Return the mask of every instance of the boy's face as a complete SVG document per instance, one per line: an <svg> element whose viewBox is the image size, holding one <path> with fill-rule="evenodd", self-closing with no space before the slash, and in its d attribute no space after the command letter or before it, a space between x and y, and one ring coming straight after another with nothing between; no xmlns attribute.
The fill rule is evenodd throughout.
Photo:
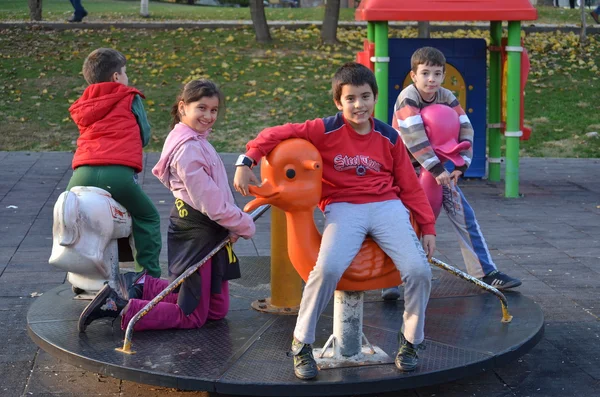
<svg viewBox="0 0 600 397"><path fill-rule="evenodd" d="M413 71L410 72L411 77L422 98L427 101L432 100L435 94L440 87L445 77L444 67L440 66L435 66L419 64L416 73Z"/></svg>
<svg viewBox="0 0 600 397"><path fill-rule="evenodd" d="M347 84L342 87L340 100L335 100L336 107L342 112L344 117L357 132L365 134L369 132L371 128L370 123L370 118L373 112L374 106L377 101L369 84L365 84L358 86Z"/></svg>
<svg viewBox="0 0 600 397"><path fill-rule="evenodd" d="M115 72L112 77L112 81L115 82L122 84L126 86L128 85L128 77L126 73L126 66L123 66L120 71L121 72Z"/></svg>

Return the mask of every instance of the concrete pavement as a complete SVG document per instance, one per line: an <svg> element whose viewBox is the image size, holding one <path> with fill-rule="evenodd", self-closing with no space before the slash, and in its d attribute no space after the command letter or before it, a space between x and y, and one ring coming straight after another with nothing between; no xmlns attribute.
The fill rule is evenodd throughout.
<svg viewBox="0 0 600 397"><path fill-rule="evenodd" d="M461 185L476 213L492 254L500 269L523 280L519 292L535 299L545 311L546 331L543 340L526 355L509 365L451 383L379 396L436 396L455 397L478 396L538 396L542 397L597 396L600 385L600 185L596 182L600 171L600 159L559 159L525 158L521 160L521 199L503 198L504 185L480 180L463 181ZM52 211L55 200L65 188L71 175L70 164L73 154L61 152L0 152L0 396L209 396L204 392L184 392L109 378L85 371L61 362L42 351L26 335L26 315L31 302L39 295L65 281L65 273L48 265L51 246ZM141 184L160 210L164 234L172 199L170 194L149 171L159 158L157 153L146 155L146 164ZM438 221L437 258L464 269L458 244L443 213ZM268 216L258 221L256 238L236 243L237 256L269 256L270 234ZM222 154L225 164L233 164L237 154ZM249 199L236 195L237 202L241 207ZM166 245L160 259L166 267Z"/></svg>

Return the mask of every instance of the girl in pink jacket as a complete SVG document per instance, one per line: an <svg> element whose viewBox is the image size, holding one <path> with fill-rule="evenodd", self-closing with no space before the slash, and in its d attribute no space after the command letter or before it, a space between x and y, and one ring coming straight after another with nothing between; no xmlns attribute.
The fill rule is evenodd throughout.
<svg viewBox="0 0 600 397"><path fill-rule="evenodd" d="M223 163L217 152L207 139L216 120L224 98L214 83L201 78L187 83L172 108L173 121L171 130L164 144L160 159L151 172L174 194L175 202L170 215L168 231L168 254L169 276L172 281L191 266L203 259L220 241L229 236L232 243L240 237L251 238L255 232L255 225L250 215L245 213L235 205ZM181 329L198 328L203 326L207 320L217 320L225 317L229 308L228 280L240 277L239 263L228 245L201 267L198 272L186 279L177 293L170 294L151 311L136 323L134 330ZM81 332L96 318L122 316L121 328L125 329L134 315L167 286L169 281L144 275L129 290L129 301L122 299L107 284L84 311L78 323Z"/></svg>

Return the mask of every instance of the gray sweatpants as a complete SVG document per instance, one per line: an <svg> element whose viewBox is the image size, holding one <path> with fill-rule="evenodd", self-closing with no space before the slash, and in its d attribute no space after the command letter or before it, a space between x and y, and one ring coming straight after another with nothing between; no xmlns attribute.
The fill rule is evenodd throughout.
<svg viewBox="0 0 600 397"><path fill-rule="evenodd" d="M314 343L317 320L330 300L341 277L356 255L368 234L392 260L401 273L404 286L404 296L405 310L403 316L403 334L408 341L414 344L420 344L424 338L424 319L431 288L431 271L421 244L416 235L409 221L409 213L400 200L387 201L363 204L335 203L328 205L325 209L325 226L317 262L309 276L303 293L294 334L298 341L308 344Z"/></svg>

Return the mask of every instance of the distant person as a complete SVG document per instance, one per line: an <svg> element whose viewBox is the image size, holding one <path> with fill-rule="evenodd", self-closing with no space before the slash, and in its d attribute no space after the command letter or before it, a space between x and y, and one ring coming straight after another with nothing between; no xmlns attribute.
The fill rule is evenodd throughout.
<svg viewBox="0 0 600 397"><path fill-rule="evenodd" d="M597 24L599 24L600 22L599 18L600 10L600 5L598 6L597 6L595 10L590 13L590 14L596 23Z"/></svg>
<svg viewBox="0 0 600 397"><path fill-rule="evenodd" d="M74 9L74 13L73 14L68 20L68 22L82 22L83 18L87 16L88 14L86 10L82 7L81 0L70 0L71 3Z"/></svg>
<svg viewBox="0 0 600 397"><path fill-rule="evenodd" d="M452 174L448 173L435 153L427 136L420 111L427 106L434 104L446 104L457 112L460 122L459 142L468 141L472 143L474 134L473 128L468 117L451 91L441 86L444 80L446 60L442 52L432 47L422 47L414 52L411 58L411 70L410 75L413 83L401 91L395 103L392 125L399 133L412 158L415 169L423 168L431 173L439 185L444 186L443 207L456 233L468 274L500 290L505 290L521 286L521 281L499 271L494 263L473 210L457 183L471 163L473 152L470 148L460 153L465 161L465 166L455 168ZM383 299L397 299L400 295L397 287L383 290ZM455 205L453 198L458 198L459 204Z"/></svg>
<svg viewBox="0 0 600 397"><path fill-rule="evenodd" d="M172 192L175 200L170 214L168 232L168 256L169 276L172 281L204 258L222 241L229 236L232 243L240 237L251 238L255 232L255 225L250 215L244 212L235 205L224 164L208 139L219 112L223 106L223 96L214 83L208 80L192 80L184 87L172 108L172 129L166 140L159 160L151 172ZM177 293L170 293L135 325L135 330L189 329L200 328L209 320L218 320L225 317L229 309L229 292L228 281L240 277L239 263L229 244L219 251L198 270L185 280ZM121 328L125 330L134 316L151 300L159 294L169 285L169 281L146 275L140 278L128 289L129 300L120 298L107 284L86 308L80 318L78 327L81 333L96 319L121 317Z"/></svg>

